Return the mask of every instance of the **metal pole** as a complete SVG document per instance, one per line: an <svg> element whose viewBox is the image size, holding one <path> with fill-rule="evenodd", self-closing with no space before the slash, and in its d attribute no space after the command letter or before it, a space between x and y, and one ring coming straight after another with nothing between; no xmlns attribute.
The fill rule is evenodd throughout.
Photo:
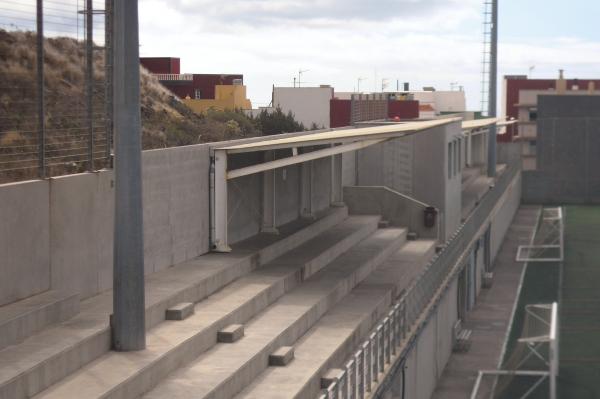
<svg viewBox="0 0 600 399"><path fill-rule="evenodd" d="M38 176L42 179L46 177L45 158L45 114L44 75L44 33L43 10L43 0L37 0L37 85L38 123Z"/></svg>
<svg viewBox="0 0 600 399"><path fill-rule="evenodd" d="M115 148L115 208L113 310L112 329L113 349L120 351L130 351L145 349L145 316L143 230L141 163L141 131L138 12L138 0L114 2L114 112Z"/></svg>
<svg viewBox="0 0 600 399"><path fill-rule="evenodd" d="M105 96L106 118L105 124L106 140L106 147L105 154L107 167L111 167L111 154L113 130L113 79L112 75L113 71L113 45L112 41L113 35L113 0L105 0Z"/></svg>
<svg viewBox="0 0 600 399"><path fill-rule="evenodd" d="M491 35L490 58L490 68L488 114L489 117L496 117L497 113L497 76L498 36L498 0L492 0L492 16ZM488 177L496 177L496 164L497 126L493 125L489 127L488 148Z"/></svg>
<svg viewBox="0 0 600 399"><path fill-rule="evenodd" d="M85 76L86 80L86 106L88 137L88 171L94 171L94 162L93 153L94 149L93 118L93 0L86 0L86 8L85 12L86 22L86 72Z"/></svg>

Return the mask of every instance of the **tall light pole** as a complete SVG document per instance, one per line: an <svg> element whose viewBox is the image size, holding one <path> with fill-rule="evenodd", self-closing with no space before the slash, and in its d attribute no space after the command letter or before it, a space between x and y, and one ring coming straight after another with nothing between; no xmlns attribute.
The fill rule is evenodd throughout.
<svg viewBox="0 0 600 399"><path fill-rule="evenodd" d="M489 87L488 117L493 118L497 116L497 73L498 67L497 63L498 51L498 0L492 0L491 31L490 54ZM496 152L497 128L495 124L489 127L488 144L488 166L487 171L488 177L495 177L496 173Z"/></svg>
<svg viewBox="0 0 600 399"><path fill-rule="evenodd" d="M113 348L118 351L133 351L145 349L145 309L142 194L141 145L140 84L138 14L138 0L114 1L114 31L114 71L113 86L114 90L115 178L115 205L113 287L113 315L111 323L112 328Z"/></svg>

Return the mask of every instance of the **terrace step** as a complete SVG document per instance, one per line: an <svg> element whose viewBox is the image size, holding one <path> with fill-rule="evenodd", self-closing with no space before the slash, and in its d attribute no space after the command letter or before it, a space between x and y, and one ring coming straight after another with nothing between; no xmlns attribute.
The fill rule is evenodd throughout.
<svg viewBox="0 0 600 399"><path fill-rule="evenodd" d="M79 311L80 300L78 294L68 294L52 290L0 307L0 350L12 345L18 344L30 336L51 325L65 321L76 315Z"/></svg>
<svg viewBox="0 0 600 399"><path fill-rule="evenodd" d="M296 360L284 369L268 369L257 378L235 398L240 399L255 399L314 398L318 396L322 384L323 378L330 369L337 369L356 353L362 342L379 321L383 319L389 310L395 294L406 289L425 267L435 252L435 241L409 241L397 252L316 323L295 345Z"/></svg>
<svg viewBox="0 0 600 399"><path fill-rule="evenodd" d="M233 324L243 324L300 283L303 277L315 272L375 231L379 218L375 216L351 217L257 270L235 281L196 305L194 314L181 321L162 323L147 333L147 350L135 353L125 353L109 352L63 381L56 384L37 396L39 398L61 398L82 395L87 398L122 398L137 397L150 389L175 369L188 363L221 341L218 337L222 330ZM234 341L244 342L247 338L245 332L244 337L238 336L224 345L235 345Z"/></svg>
<svg viewBox="0 0 600 399"><path fill-rule="evenodd" d="M313 221L299 220L280 227L280 235L261 234L233 246L235 251L230 254L207 254L146 277L146 324L147 330L164 321L166 309L183 302L199 302L240 277L278 257L289 250L303 244L343 221L347 216L347 208L333 208L321 214ZM109 351L110 343L109 316L112 312L112 290L81 302L79 314L69 320L38 332L17 345L10 346L0 351L0 398L18 399L31 397L61 380ZM187 323L186 320L168 323Z"/></svg>
<svg viewBox="0 0 600 399"><path fill-rule="evenodd" d="M406 242L406 229L391 228L377 231L336 259L297 288L284 296L245 325L245 335L243 339L233 344L219 344L189 364L176 372L143 397L148 398L231 398L249 384L269 366L269 355L282 346L290 346L309 330L320 318Z"/></svg>

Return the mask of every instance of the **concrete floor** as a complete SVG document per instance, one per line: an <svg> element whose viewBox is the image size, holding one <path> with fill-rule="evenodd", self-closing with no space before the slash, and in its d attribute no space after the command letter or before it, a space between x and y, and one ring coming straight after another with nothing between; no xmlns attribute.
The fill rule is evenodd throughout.
<svg viewBox="0 0 600 399"><path fill-rule="evenodd" d="M539 206L521 206L518 211L511 225L494 263L494 280L492 288L482 290L475 306L468 314L463 327L473 331L471 338L472 344L470 350L465 353L453 353L431 399L464 399L469 397L479 370L484 369L497 369L507 332L515 301L518 295L518 289L524 265L515 261L516 252L519 245L528 244L534 231L540 210Z"/></svg>

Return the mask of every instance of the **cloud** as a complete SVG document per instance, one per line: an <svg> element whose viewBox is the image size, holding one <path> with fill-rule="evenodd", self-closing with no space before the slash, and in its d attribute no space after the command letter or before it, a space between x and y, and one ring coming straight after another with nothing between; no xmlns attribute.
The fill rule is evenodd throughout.
<svg viewBox="0 0 600 399"><path fill-rule="evenodd" d="M140 0L141 55L181 57L183 72L210 73L243 73L250 97L255 105L266 105L270 101L272 85L291 85L299 69L310 69L303 77L307 85L330 84L338 91L350 91L356 88L358 77L368 78L360 84L365 91L381 89L381 79L387 78L394 89L397 82L410 82L413 89L432 85L440 89L450 89L450 81L465 86L469 108L478 109L480 103L482 34L481 0L176 0ZM555 76L558 68L563 67L574 75L593 75L592 63L599 63L600 44L571 37L546 37L537 41L512 41L500 42L500 74L527 73L529 66L535 65L538 76Z"/></svg>
<svg viewBox="0 0 600 399"><path fill-rule="evenodd" d="M462 8L479 4L476 0L327 0L232 0L224 1L202 0L173 0L168 3L170 7L177 9L189 16L240 23L256 26L266 23L275 24L282 24L317 21L372 21L384 23L392 20L431 16L435 14L448 12L457 8ZM141 5L146 2L142 0Z"/></svg>

